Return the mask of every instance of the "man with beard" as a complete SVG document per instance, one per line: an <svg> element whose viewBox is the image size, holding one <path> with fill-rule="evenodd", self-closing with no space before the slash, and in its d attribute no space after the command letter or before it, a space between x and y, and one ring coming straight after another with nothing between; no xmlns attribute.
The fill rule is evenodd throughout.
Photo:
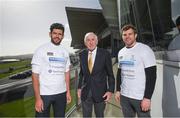
<svg viewBox="0 0 180 118"><path fill-rule="evenodd" d="M70 77L70 63L69 54L64 48L61 44L60 44L64 36L64 26L61 24L57 23L53 23L50 27L50 31L49 35L51 39L51 42L45 44L39 47L35 52L33 56L31 64L32 64L32 81L34 90L35 98L35 103L36 117L50 117L50 108L52 104L53 109L54 117L64 117L65 115L66 103L70 103L71 101L70 89L69 85Z"/></svg>
<svg viewBox="0 0 180 118"><path fill-rule="evenodd" d="M121 28L123 42L125 43L125 47L120 50L118 54L118 69L116 81L117 88L116 89L115 97L116 101L120 102L124 118L125 117L150 117L151 103L151 98L153 94L155 88L156 78L156 61L155 56L153 51L149 46L142 43L136 41L137 37L137 31L136 27L131 24L126 24L128 25L124 25L122 29Z"/></svg>

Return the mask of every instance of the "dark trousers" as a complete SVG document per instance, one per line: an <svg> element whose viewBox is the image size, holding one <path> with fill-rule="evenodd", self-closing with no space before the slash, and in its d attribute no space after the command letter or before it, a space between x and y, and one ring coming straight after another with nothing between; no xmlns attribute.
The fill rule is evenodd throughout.
<svg viewBox="0 0 180 118"><path fill-rule="evenodd" d="M44 108L43 112L36 112L36 117L50 117L50 108L52 104L53 109L54 117L65 117L66 101L66 92L64 93L53 95L41 95L42 101L43 99Z"/></svg>
<svg viewBox="0 0 180 118"><path fill-rule="evenodd" d="M124 117L135 117L137 113L138 118L139 117L150 117L150 111L145 112L141 110L141 100L137 100L126 97L122 95L121 96L120 101L122 109L122 110Z"/></svg>
<svg viewBox="0 0 180 118"><path fill-rule="evenodd" d="M104 117L104 113L105 107L106 105L104 101L102 102L97 103L95 102L94 101L92 97L92 95L91 91L90 91L88 96L86 100L84 101L82 101L82 105L83 117L92 117L92 113L93 107L94 104L94 109L96 117Z"/></svg>

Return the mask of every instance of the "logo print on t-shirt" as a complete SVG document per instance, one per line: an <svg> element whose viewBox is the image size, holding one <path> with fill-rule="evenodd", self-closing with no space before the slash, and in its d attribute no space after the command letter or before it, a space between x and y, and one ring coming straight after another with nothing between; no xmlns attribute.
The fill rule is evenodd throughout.
<svg viewBox="0 0 180 118"><path fill-rule="evenodd" d="M65 71L66 65L65 66L67 59L64 57L48 57L49 63L49 68L48 73L54 75L63 75Z"/></svg>
<svg viewBox="0 0 180 118"><path fill-rule="evenodd" d="M53 56L54 55L53 52L47 52L47 56Z"/></svg>
<svg viewBox="0 0 180 118"><path fill-rule="evenodd" d="M49 61L52 62L61 63L65 63L66 59L65 61L65 58L61 57L49 57Z"/></svg>
<svg viewBox="0 0 180 118"><path fill-rule="evenodd" d="M48 70L49 73L53 73L52 72L51 68L50 70Z"/></svg>
<svg viewBox="0 0 180 118"><path fill-rule="evenodd" d="M134 55L126 55L124 56L120 56L119 61L119 66L123 66L121 65L126 66L134 66L135 58L134 60Z"/></svg>

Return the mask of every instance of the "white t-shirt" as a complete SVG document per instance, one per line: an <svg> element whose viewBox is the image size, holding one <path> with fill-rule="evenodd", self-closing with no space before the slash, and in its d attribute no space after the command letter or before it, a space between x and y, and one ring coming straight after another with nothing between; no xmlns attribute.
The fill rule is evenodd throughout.
<svg viewBox="0 0 180 118"><path fill-rule="evenodd" d="M70 67L70 63L69 54L61 45L57 46L53 44L50 42L39 47L35 52L33 56L31 64L32 64L32 71L33 73L37 73L39 74L40 90L40 95L52 95L62 93L66 91L65 74L65 72L68 72Z"/></svg>
<svg viewBox="0 0 180 118"><path fill-rule="evenodd" d="M118 68L122 69L121 70L121 92L122 95L127 97L139 100L142 100L144 95L146 78L145 77L145 68L150 67L155 65L156 63L155 57L153 51L146 45L137 42L132 48L127 48L125 47L119 51L118 56Z"/></svg>

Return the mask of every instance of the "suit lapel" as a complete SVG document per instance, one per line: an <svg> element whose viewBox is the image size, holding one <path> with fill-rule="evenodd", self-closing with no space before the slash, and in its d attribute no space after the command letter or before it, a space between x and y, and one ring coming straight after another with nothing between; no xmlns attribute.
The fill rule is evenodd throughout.
<svg viewBox="0 0 180 118"><path fill-rule="evenodd" d="M96 67L97 65L98 67L98 60L100 57L99 56L100 52L99 54L99 49L97 48L96 56L94 61L93 70L92 68L92 73L95 71Z"/></svg>
<svg viewBox="0 0 180 118"><path fill-rule="evenodd" d="M84 61L86 70L89 72L88 65L88 50L86 50L84 56Z"/></svg>

